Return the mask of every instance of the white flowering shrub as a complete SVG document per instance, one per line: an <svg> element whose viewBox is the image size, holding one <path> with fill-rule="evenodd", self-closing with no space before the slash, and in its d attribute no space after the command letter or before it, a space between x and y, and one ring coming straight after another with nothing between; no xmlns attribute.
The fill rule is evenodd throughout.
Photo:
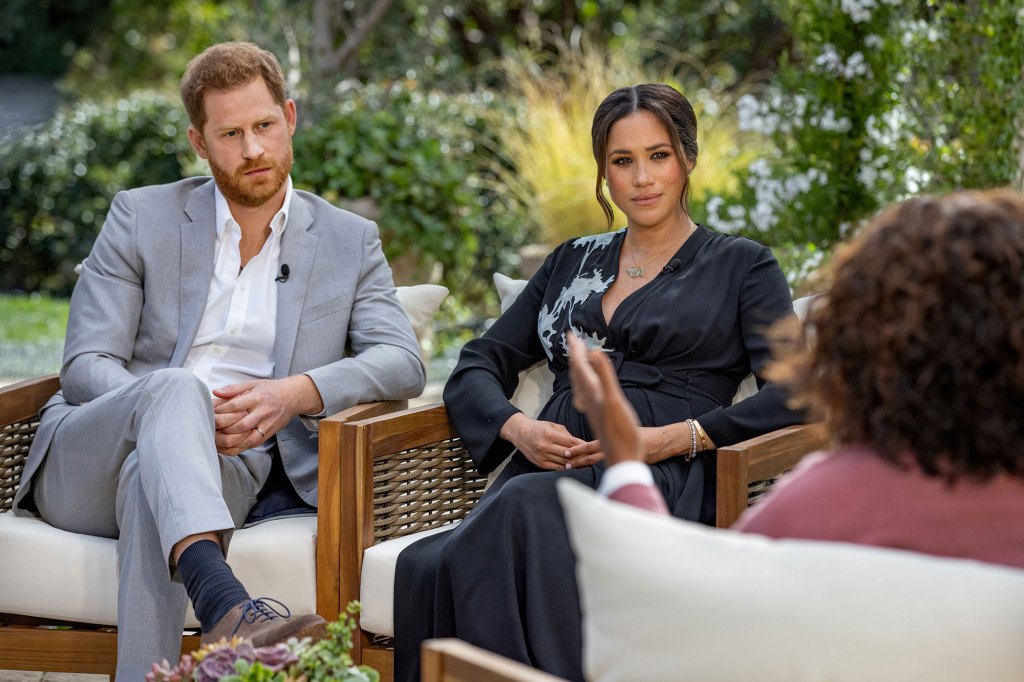
<svg viewBox="0 0 1024 682"><path fill-rule="evenodd" d="M789 17L797 45L796 59L784 65L762 96L745 95L736 102L740 129L770 138L774 152L751 163L742 175L738 194L712 198L705 205L708 222L718 229L747 234L808 257L796 259L793 277L802 277L806 269L821 262L823 252L863 216L872 212L902 185L906 164L897 151L902 147L898 97L894 97L897 45L890 34L900 0L811 0L794 4Z"/></svg>
<svg viewBox="0 0 1024 682"><path fill-rule="evenodd" d="M744 95L735 105L740 130L770 140L771 152L754 160L741 175L738 193L709 198L705 205L708 223L716 228L754 236L774 247L794 289L828 258L828 249L883 205L910 194L1021 183L1024 167L1024 7L1019 0L1001 0L917 3L906 0L791 0L788 18L796 43L794 55L760 96Z"/></svg>

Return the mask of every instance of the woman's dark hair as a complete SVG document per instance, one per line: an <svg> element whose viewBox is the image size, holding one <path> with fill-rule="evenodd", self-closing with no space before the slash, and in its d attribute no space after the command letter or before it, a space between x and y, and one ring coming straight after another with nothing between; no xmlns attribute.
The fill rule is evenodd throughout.
<svg viewBox="0 0 1024 682"><path fill-rule="evenodd" d="M698 152L696 117L693 108L687 99L675 89L665 84L641 84L616 90L605 98L595 113L592 129L592 146L597 168L596 195L611 228L614 217L614 213L603 191L608 138L612 127L616 122L640 110L649 111L657 118L668 132L674 151L681 164L686 180L681 202L684 211L688 214L688 203L690 166L696 163Z"/></svg>
<svg viewBox="0 0 1024 682"><path fill-rule="evenodd" d="M840 444L866 443L897 465L915 460L925 473L954 480L964 475L983 481L997 474L1024 475L1024 233L1024 196L1005 190L915 198L884 211L833 260L829 292L814 303L806 323L811 343L800 351L790 351L772 375L787 380L809 406L822 409L831 434Z"/></svg>

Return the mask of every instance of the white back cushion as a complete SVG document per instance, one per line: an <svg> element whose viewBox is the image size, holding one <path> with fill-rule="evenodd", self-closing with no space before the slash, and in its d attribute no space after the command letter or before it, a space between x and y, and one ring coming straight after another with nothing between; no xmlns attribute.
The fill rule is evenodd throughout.
<svg viewBox="0 0 1024 682"><path fill-rule="evenodd" d="M604 682L634 680L1017 680L1024 679L1024 570L849 544L770 539L728 530L713 529L612 502L569 480L557 484L576 556L584 622L585 668L589 679Z"/></svg>
<svg viewBox="0 0 1024 682"><path fill-rule="evenodd" d="M417 285L396 287L396 295L401 305L409 318L418 340L423 341L430 333L433 316L450 291L445 286L430 284Z"/></svg>
<svg viewBox="0 0 1024 682"><path fill-rule="evenodd" d="M548 367L545 359L520 372L519 384L511 399L511 403L531 418L535 418L553 393L553 374ZM502 314L508 309L526 286L527 280L516 280L499 273L494 273L493 278L500 300ZM536 333L534 329L530 329L525 333Z"/></svg>

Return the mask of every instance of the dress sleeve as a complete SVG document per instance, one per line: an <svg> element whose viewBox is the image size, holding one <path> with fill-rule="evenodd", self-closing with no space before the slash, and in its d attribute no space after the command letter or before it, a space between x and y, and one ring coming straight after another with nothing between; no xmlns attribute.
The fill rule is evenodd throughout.
<svg viewBox="0 0 1024 682"><path fill-rule="evenodd" d="M787 395L781 387L763 379L763 371L771 359L771 351L766 332L773 322L793 313L790 291L779 266L769 249L762 247L758 257L745 275L740 291L739 310L739 324L742 341L750 360L751 370L755 375L759 389L756 394L736 404L718 408L701 416L698 421L717 446L731 444L787 426L804 422L804 413L786 407Z"/></svg>
<svg viewBox="0 0 1024 682"><path fill-rule="evenodd" d="M521 411L508 401L518 385L520 372L546 357L537 330L538 317L558 250L548 256L540 270L532 277L515 301L483 335L466 343L460 354L459 360L444 389L443 398L456 429L480 472L487 475L512 453L514 445L498 436L502 427L513 414Z"/></svg>

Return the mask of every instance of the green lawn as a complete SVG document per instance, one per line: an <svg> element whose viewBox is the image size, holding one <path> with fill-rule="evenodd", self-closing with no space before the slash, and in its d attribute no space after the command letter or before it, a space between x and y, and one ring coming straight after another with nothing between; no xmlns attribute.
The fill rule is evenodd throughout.
<svg viewBox="0 0 1024 682"><path fill-rule="evenodd" d="M69 300L35 295L0 295L0 381L4 382L59 371L68 314Z"/></svg>
<svg viewBox="0 0 1024 682"><path fill-rule="evenodd" d="M11 342L29 342L46 341L64 338L68 316L69 300L38 295L0 295L0 341Z"/></svg>

